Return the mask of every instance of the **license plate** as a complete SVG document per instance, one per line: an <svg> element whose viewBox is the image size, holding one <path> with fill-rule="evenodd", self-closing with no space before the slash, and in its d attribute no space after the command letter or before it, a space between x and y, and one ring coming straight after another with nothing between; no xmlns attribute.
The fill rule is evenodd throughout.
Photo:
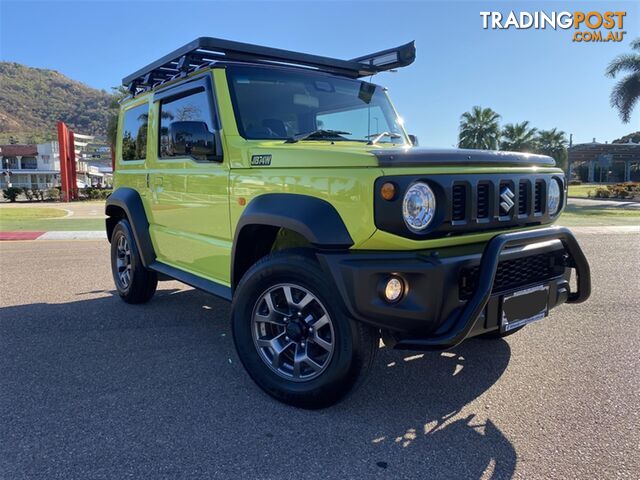
<svg viewBox="0 0 640 480"><path fill-rule="evenodd" d="M502 299L501 318L501 331L506 332L525 325L545 318L548 314L548 299L549 289L548 285L541 285L518 291L504 296Z"/></svg>

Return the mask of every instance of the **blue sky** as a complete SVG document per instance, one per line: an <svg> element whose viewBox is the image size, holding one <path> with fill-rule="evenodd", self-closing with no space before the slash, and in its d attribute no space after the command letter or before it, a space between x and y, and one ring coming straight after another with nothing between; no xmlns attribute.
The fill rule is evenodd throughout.
<svg viewBox="0 0 640 480"><path fill-rule="evenodd" d="M606 66L615 55L629 51L628 41L640 35L640 2L563 2L559 1L531 2L518 0L495 2L426 1L410 2L240 2L203 1L93 2L41 2L0 0L0 59L36 67L51 68L94 87L107 89L118 84L122 77L196 37L212 36L348 59L416 39L417 59L413 65L396 73L381 73L373 81L386 86L409 131L418 135L422 146L450 147L456 143L460 114L475 105L489 106L502 115L502 124L529 120L533 126L545 129L555 127L573 134L574 143L611 140L640 128L640 104L628 125L623 125L609 105L609 94L615 81L603 76ZM624 43L577 44L571 41L572 31L483 31L480 10L521 11L626 10Z"/></svg>

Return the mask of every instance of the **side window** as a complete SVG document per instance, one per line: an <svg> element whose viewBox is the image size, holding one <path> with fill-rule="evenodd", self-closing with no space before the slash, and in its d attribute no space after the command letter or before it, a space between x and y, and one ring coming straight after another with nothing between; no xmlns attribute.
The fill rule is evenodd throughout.
<svg viewBox="0 0 640 480"><path fill-rule="evenodd" d="M126 161L135 160L144 160L146 157L147 131L148 127L148 104L144 104L125 111L122 132L122 160Z"/></svg>
<svg viewBox="0 0 640 480"><path fill-rule="evenodd" d="M160 145L159 150L161 158L183 157L188 156L200 161L220 160L216 153L216 137L213 122L214 115L211 109L211 104L208 97L209 93L203 89L184 96L162 100L160 104L160 132L159 139Z"/></svg>

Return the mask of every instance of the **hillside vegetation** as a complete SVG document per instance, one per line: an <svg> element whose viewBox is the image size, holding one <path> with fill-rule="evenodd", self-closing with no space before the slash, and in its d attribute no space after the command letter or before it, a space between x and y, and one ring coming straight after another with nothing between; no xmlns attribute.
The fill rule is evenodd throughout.
<svg viewBox="0 0 640 480"><path fill-rule="evenodd" d="M640 131L638 131L626 135L618 139L612 141L612 143L627 143L630 141L634 143L640 143Z"/></svg>
<svg viewBox="0 0 640 480"><path fill-rule="evenodd" d="M16 63L0 62L0 143L7 143L10 137L20 143L33 143L56 138L56 121L62 120L78 133L104 136L106 132L112 95L107 92L95 89L67 77L56 71L29 67Z"/></svg>

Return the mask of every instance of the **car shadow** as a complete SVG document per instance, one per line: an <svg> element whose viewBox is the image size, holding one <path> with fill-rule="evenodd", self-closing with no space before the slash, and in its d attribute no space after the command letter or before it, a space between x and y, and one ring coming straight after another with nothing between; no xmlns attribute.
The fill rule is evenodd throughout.
<svg viewBox="0 0 640 480"><path fill-rule="evenodd" d="M381 476L391 478L510 478L514 473L517 453L509 440L486 415L468 407L501 377L511 357L508 342L471 340L448 352L422 354L381 348L367 384L336 406L318 411L308 411L282 405L261 392L251 381L237 359L230 334L228 304L194 290L179 290L163 284L157 296L147 305L127 305L108 291L96 292L102 297L57 304L36 303L0 308L0 439L0 472L8 478L42 477L85 478L164 478L234 478L242 475L252 478L345 478Z"/></svg>

